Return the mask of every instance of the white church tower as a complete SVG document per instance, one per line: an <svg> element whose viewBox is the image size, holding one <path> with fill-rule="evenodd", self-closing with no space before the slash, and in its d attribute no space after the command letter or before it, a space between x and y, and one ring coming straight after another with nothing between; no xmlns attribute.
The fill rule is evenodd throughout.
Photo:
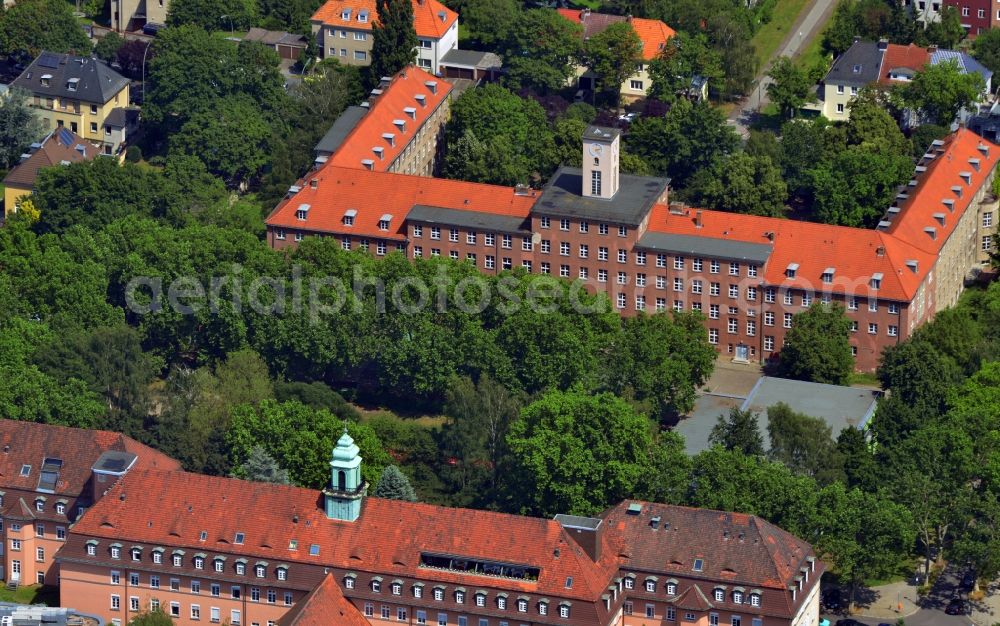
<svg viewBox="0 0 1000 626"><path fill-rule="evenodd" d="M612 128L589 126L585 131L582 138L583 150L581 192L584 197L612 199L619 189L619 171L620 131Z"/></svg>

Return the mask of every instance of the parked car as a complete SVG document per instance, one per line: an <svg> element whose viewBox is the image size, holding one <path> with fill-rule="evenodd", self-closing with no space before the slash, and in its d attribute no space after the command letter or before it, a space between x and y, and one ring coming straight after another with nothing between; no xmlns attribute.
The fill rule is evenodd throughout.
<svg viewBox="0 0 1000 626"><path fill-rule="evenodd" d="M976 575L974 570L970 568L964 575L961 582L961 588L970 590L974 588L976 581Z"/></svg>
<svg viewBox="0 0 1000 626"><path fill-rule="evenodd" d="M945 610L948 615L965 615L969 613L966 601L959 598L955 598L949 602Z"/></svg>
<svg viewBox="0 0 1000 626"><path fill-rule="evenodd" d="M840 610L842 606L842 600L840 590L836 588L830 588L823 592L822 597L822 604L826 611L831 612L835 612Z"/></svg>
<svg viewBox="0 0 1000 626"><path fill-rule="evenodd" d="M848 618L846 619L841 619L836 622L836 626L866 626L865 624L857 620Z"/></svg>
<svg viewBox="0 0 1000 626"><path fill-rule="evenodd" d="M619 122L623 123L628 124L632 123L638 117L638 113L632 112L628 112L623 114L618 117Z"/></svg>

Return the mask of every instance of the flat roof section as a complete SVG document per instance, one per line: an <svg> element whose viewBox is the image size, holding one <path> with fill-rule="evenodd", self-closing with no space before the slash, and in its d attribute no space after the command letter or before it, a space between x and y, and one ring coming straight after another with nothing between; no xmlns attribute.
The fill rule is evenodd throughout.
<svg viewBox="0 0 1000 626"><path fill-rule="evenodd" d="M667 190L669 179L621 174L618 192L610 199L586 197L581 195L583 174L580 168L561 166L552 177L543 190L540 198L533 208L533 212L548 215L600 221L637 226Z"/></svg>
<svg viewBox="0 0 1000 626"><path fill-rule="evenodd" d="M658 251L679 253L694 256L699 256L751 262L762 264L770 257L773 245L687 235L652 232L648 232L636 243L637 247Z"/></svg>
<svg viewBox="0 0 1000 626"><path fill-rule="evenodd" d="M406 215L406 220L427 223L436 223L451 226L457 226L471 229L520 234L526 234L530 232L525 226L525 219L517 217L472 211L467 211L422 205L414 205Z"/></svg>

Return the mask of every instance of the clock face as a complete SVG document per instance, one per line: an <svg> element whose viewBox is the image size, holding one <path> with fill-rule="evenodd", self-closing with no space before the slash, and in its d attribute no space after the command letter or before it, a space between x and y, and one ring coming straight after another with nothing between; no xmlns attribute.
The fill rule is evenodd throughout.
<svg viewBox="0 0 1000 626"><path fill-rule="evenodd" d="M597 157L601 155L603 151L603 146L599 144L591 144L589 149L591 156Z"/></svg>

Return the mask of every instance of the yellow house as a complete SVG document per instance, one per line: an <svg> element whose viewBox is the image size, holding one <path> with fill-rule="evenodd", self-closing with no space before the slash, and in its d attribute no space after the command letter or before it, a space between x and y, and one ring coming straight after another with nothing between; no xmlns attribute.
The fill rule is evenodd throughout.
<svg viewBox="0 0 1000 626"><path fill-rule="evenodd" d="M101 145L103 154L117 154L122 148L121 134L113 132L114 128L107 123L110 116L113 122L119 114L112 115L116 108L129 107L129 80L98 59L43 51L10 86L26 89L31 95L30 104L48 132L63 126L88 141Z"/></svg>
<svg viewBox="0 0 1000 626"><path fill-rule="evenodd" d="M24 155L20 163L9 171L3 181L4 187L4 215L17 212L23 199L32 193L40 170L46 167L59 166L92 159L99 155L98 148L78 135L65 128L60 128L46 136L40 143L33 144L30 151Z"/></svg>

